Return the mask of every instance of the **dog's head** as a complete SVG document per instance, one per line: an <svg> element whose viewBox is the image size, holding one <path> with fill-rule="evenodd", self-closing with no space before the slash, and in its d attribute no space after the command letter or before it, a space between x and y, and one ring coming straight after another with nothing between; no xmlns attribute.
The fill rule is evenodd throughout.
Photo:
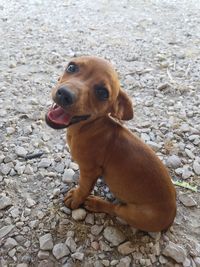
<svg viewBox="0 0 200 267"><path fill-rule="evenodd" d="M65 128L76 123L95 119L110 113L114 117L120 120L128 120L132 119L133 115L132 102L126 93L121 89L117 74L109 62L101 58L88 56L84 57L74 58L67 66L62 76L58 79L58 83L52 91L52 98L54 103L46 115L46 123L53 128L58 129Z"/></svg>

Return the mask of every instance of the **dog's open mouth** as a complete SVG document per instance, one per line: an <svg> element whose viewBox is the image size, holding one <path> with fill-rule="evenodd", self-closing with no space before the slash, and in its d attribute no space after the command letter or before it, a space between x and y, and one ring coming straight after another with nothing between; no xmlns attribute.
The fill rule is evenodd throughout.
<svg viewBox="0 0 200 267"><path fill-rule="evenodd" d="M45 117L46 123L51 127L55 129L62 129L68 127L73 124L77 123L81 121L86 120L90 117L90 115L74 116L70 115L70 113L68 113L61 107L56 104L53 104L47 113Z"/></svg>

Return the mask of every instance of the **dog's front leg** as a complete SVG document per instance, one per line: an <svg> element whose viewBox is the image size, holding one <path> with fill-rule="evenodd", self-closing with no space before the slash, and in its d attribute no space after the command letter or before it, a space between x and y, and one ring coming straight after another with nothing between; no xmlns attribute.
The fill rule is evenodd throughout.
<svg viewBox="0 0 200 267"><path fill-rule="evenodd" d="M74 209L78 208L85 200L90 194L96 182L96 181L100 175L99 171L98 173L97 171L98 167L97 169L89 170L80 170L80 174L78 187L70 190L65 197L64 200L65 205L69 208Z"/></svg>

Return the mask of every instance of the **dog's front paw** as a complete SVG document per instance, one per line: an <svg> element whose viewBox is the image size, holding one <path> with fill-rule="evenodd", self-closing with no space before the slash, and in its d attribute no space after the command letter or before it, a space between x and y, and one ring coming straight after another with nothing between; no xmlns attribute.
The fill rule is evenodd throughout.
<svg viewBox="0 0 200 267"><path fill-rule="evenodd" d="M68 208L73 209L77 209L82 203L82 201L79 195L78 191L79 190L74 188L70 190L64 198L64 203Z"/></svg>

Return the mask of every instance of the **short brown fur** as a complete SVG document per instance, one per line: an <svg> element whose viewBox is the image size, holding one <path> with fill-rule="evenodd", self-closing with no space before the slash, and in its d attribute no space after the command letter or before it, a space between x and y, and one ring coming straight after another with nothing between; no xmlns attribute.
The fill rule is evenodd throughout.
<svg viewBox="0 0 200 267"><path fill-rule="evenodd" d="M151 149L119 122L121 120L130 120L133 116L132 102L126 93L120 87L117 75L110 63L103 59L95 57L80 57L73 60L79 67L79 72L74 74L69 74L65 72L54 89L52 95L54 100L56 92L61 85L67 85L77 96L76 101L72 106L66 107L66 111L74 115L90 114L90 118L70 126L67 131L67 139L73 159L78 163L80 170L79 186L69 191L65 197L64 201L66 206L72 209L77 209L82 203L89 211L99 212L103 212L120 217L136 228L146 231L157 231L166 230L173 222L176 212L176 193L167 170L161 161ZM103 176L112 193L119 199L121 204L114 204L90 194L99 176ZM103 82L109 91L109 99L106 101L100 101L94 96L93 89L95 85Z"/></svg>

